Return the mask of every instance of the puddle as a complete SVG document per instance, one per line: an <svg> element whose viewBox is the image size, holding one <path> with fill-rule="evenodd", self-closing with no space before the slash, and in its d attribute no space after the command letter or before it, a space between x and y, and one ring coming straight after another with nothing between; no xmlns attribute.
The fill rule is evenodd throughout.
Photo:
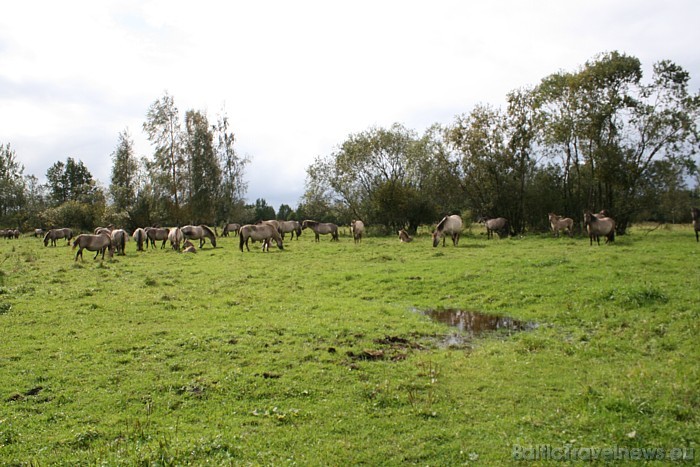
<svg viewBox="0 0 700 467"><path fill-rule="evenodd" d="M482 336L487 333L496 332L507 335L517 332L534 329L538 326L536 323L517 320L506 316L502 316L494 315L473 311L454 309L439 309L435 310L419 311L434 321L456 328L460 332L450 335L445 336L441 344L452 347L465 345L474 338Z"/></svg>

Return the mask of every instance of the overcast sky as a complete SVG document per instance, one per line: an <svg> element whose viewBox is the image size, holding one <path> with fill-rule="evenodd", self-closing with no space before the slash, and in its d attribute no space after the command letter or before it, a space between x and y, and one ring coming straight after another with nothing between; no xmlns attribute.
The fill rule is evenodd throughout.
<svg viewBox="0 0 700 467"><path fill-rule="evenodd" d="M691 73L693 92L700 88L700 2L696 0L634 0L380 1L172 1L24 1L0 2L0 143L10 143L26 172L43 180L50 165L69 156L80 160L107 187L119 133L128 128L134 140L137 156L150 156L153 150L141 129L149 106L167 92L173 97L182 117L189 109L204 111L212 123L224 111L235 134L237 152L252 159L246 170L249 203L261 197L277 209L282 202L296 208L304 188L305 170L317 156L328 156L351 134L398 122L421 133L433 123L448 124L480 102L504 107L506 92L536 84L545 76L562 70L573 71L600 53L616 50L639 58L648 77L653 63L668 58Z"/></svg>

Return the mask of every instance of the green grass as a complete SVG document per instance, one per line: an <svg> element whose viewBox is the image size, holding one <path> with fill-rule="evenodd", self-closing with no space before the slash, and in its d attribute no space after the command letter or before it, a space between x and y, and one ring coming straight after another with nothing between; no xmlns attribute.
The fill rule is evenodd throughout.
<svg viewBox="0 0 700 467"><path fill-rule="evenodd" d="M157 249L137 254L133 242L127 246L127 255L110 260L74 262L70 247L46 247L34 237L0 243L0 464L80 465L285 464L317 465L378 464L458 465L468 463L497 465L512 461L514 446L693 448L700 457L699 272L700 247L687 227L649 232L639 229L609 245L589 247L588 239L539 236L488 241L477 230L463 237L458 247L433 248L426 234L406 245L393 238L366 238L357 246L347 235L335 244L325 237L317 244L307 232L281 250L239 252L237 238L220 239L218 249L207 246L195 256ZM539 324L533 330L512 334L498 333L460 345L444 345L445 337L454 331L421 315L419 310L456 308L500 314Z"/></svg>

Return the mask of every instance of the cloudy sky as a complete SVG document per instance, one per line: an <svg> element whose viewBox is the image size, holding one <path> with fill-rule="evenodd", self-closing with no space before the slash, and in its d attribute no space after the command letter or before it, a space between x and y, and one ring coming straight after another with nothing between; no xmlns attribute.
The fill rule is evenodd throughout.
<svg viewBox="0 0 700 467"><path fill-rule="evenodd" d="M150 156L153 151L141 129L149 105L168 92L182 113L191 109L206 112L212 122L224 111L237 138L236 149L252 160L246 171L249 203L261 197L277 209L282 202L295 208L304 189L305 170L317 156L328 156L351 134L398 122L419 132L433 123L448 123L480 102L503 107L507 91L536 84L544 77L560 70L573 71L600 53L616 50L640 58L648 76L653 63L668 58L691 72L693 90L700 88L700 3L696 0L507 0L497 1L448 0L260 1L41 1L26 0L0 3L0 143L10 143L26 172L42 179L50 165L69 156L83 161L93 175L107 187L119 133L128 128L139 156Z"/></svg>

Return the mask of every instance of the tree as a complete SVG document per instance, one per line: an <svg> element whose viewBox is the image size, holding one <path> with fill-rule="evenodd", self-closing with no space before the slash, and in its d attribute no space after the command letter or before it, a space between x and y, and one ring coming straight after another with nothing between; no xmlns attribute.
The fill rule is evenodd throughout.
<svg viewBox="0 0 700 467"><path fill-rule="evenodd" d="M235 137L233 132L229 131L229 124L227 116L222 113L214 127L214 134L216 138L216 150L221 170L221 181L219 210L216 216L223 220L241 219L244 211L244 199L248 184L244 181L245 166L251 161L247 158L240 157L234 147Z"/></svg>
<svg viewBox="0 0 700 467"><path fill-rule="evenodd" d="M64 203L68 201L74 201L88 203L94 202L92 197L97 194L98 190L96 183L92 175L82 161L76 161L72 158L68 157L65 163L58 161L51 166L47 171L46 175L50 197L53 202L56 206Z"/></svg>
<svg viewBox="0 0 700 467"><path fill-rule="evenodd" d="M112 159L113 163L111 177L111 182L109 190L113 202L113 206L116 211L131 211L134 207L136 203L136 198L139 182L139 166L138 161L134 153L134 143L127 129L119 134L117 147L112 154Z"/></svg>
<svg viewBox="0 0 700 467"><path fill-rule="evenodd" d="M265 199L258 198L255 203L254 208L254 213L255 221L267 220L271 220L275 219L275 211L273 207L268 205Z"/></svg>
<svg viewBox="0 0 700 467"><path fill-rule="evenodd" d="M213 142L214 138L206 117L199 112L190 110L186 113L185 122L186 127L185 140L185 152L188 163L189 192L188 207L191 219L196 223L212 223L216 221L216 207L220 200L219 190L221 186L221 170L218 164Z"/></svg>
<svg viewBox="0 0 700 467"><path fill-rule="evenodd" d="M577 211L587 208L596 210L604 208L615 214L618 233L623 234L630 223L642 209L640 191L656 160L672 160L688 169L693 167L692 156L696 154L698 138L697 123L700 112L700 96L688 92L689 73L668 60L654 64L652 80L649 84L643 84L641 65L638 59L616 52L599 55L575 73L558 73L545 78L536 89L539 110L546 122L544 129L544 143L551 154L564 154L563 163L566 193Z"/></svg>
<svg viewBox="0 0 700 467"><path fill-rule="evenodd" d="M286 204L281 204L278 210L276 215L276 219L281 220L291 220L291 216L295 213L294 212L290 206Z"/></svg>
<svg viewBox="0 0 700 467"><path fill-rule="evenodd" d="M170 220L179 223L181 215L181 202L185 188L186 178L186 161L183 154L181 129L179 118L179 112L172 97L166 93L163 97L157 100L149 107L143 127L151 144L155 146L154 160L148 164L148 168L154 188L158 197L166 199L165 206L169 213Z"/></svg>
<svg viewBox="0 0 700 467"><path fill-rule="evenodd" d="M25 198L25 185L23 177L24 167L17 161L15 152L9 143L5 145L0 143L0 222L5 223L11 223L18 222L20 219L9 219L10 215L17 214L24 204Z"/></svg>

